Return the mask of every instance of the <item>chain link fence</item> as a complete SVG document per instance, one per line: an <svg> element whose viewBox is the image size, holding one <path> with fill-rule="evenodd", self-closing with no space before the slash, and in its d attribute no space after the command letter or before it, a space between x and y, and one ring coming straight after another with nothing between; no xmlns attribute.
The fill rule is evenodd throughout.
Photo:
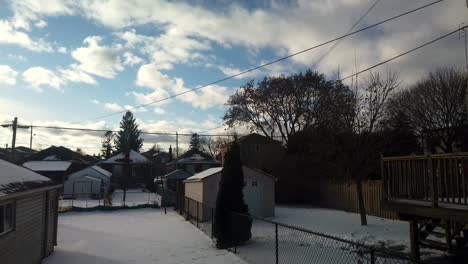
<svg viewBox="0 0 468 264"><path fill-rule="evenodd" d="M233 212L227 212L235 218L246 217L252 219L251 239L243 244L230 247L229 249L250 264L280 264L331 263L329 264L346 263L369 264L407 264L422 263L407 256L383 248L379 248L313 231L281 223ZM175 210L203 232L214 241L215 239L213 235L214 208L187 197L178 197L175 203Z"/></svg>

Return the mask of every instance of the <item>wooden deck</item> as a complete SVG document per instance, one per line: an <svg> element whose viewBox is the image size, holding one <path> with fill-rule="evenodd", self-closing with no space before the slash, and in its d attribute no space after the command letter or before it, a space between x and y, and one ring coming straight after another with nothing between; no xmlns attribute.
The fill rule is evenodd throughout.
<svg viewBox="0 0 468 264"><path fill-rule="evenodd" d="M457 153L459 154L423 156L414 156L382 158L382 173L384 185L384 190L382 206L388 210L394 211L400 214L404 217L411 215L430 218L440 218L445 220L468 221L468 153Z"/></svg>

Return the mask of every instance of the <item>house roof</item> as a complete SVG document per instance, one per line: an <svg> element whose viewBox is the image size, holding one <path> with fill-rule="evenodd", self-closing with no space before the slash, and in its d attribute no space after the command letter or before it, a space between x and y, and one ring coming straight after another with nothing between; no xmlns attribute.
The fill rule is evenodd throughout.
<svg viewBox="0 0 468 264"><path fill-rule="evenodd" d="M23 166L33 171L65 171L69 168L72 163L71 161L48 160L47 160L42 160L44 161L29 161L24 163Z"/></svg>
<svg viewBox="0 0 468 264"><path fill-rule="evenodd" d="M163 178L168 179L166 178L175 179L186 179L190 177L192 175L181 169L177 169L163 176Z"/></svg>
<svg viewBox="0 0 468 264"><path fill-rule="evenodd" d="M184 163L189 163L216 164L220 162L212 158L213 157L206 153L202 151L195 149L191 149L180 156L175 162L179 164Z"/></svg>
<svg viewBox="0 0 468 264"><path fill-rule="evenodd" d="M50 179L25 168L16 165L0 159L0 196L3 196L14 193L42 187L46 186L53 185L52 181Z"/></svg>
<svg viewBox="0 0 468 264"><path fill-rule="evenodd" d="M214 167L216 168L211 168L203 171L192 176L186 179L186 182L193 181L200 181L208 177L220 172L224 168L222 167Z"/></svg>
<svg viewBox="0 0 468 264"><path fill-rule="evenodd" d="M187 178L185 182L201 181L208 177L209 177L218 173L222 171L223 167L214 167L216 168L211 168L201 172L189 178ZM276 182L277 178L269 174L246 166L242 166L244 174L245 174L245 170L251 170L256 172L264 176L266 176L272 178L273 178Z"/></svg>
<svg viewBox="0 0 468 264"><path fill-rule="evenodd" d="M101 174L106 175L104 176L111 177L112 175L112 173L98 166L91 166L91 168L95 170Z"/></svg>
<svg viewBox="0 0 468 264"><path fill-rule="evenodd" d="M83 156L79 153L62 146L52 146L48 148L38 152L32 155L28 158L28 161L53 160L70 161L76 161L84 163L84 161Z"/></svg>
<svg viewBox="0 0 468 264"><path fill-rule="evenodd" d="M129 157L131 161L131 164L142 164L151 163L151 161L147 158L141 154L131 149ZM120 153L104 161L103 161L99 163L106 164L122 164L123 162L118 160L121 160L125 158L125 154L124 153Z"/></svg>

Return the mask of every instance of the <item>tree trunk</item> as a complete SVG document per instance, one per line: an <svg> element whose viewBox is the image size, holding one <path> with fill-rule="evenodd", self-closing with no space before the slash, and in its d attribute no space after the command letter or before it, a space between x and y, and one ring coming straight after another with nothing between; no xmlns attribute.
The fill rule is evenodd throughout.
<svg viewBox="0 0 468 264"><path fill-rule="evenodd" d="M357 179L356 185L357 189L358 202L359 206L359 210L361 221L361 225L367 225L366 211L365 208L363 195L362 190L362 186L361 177L359 176L355 179Z"/></svg>

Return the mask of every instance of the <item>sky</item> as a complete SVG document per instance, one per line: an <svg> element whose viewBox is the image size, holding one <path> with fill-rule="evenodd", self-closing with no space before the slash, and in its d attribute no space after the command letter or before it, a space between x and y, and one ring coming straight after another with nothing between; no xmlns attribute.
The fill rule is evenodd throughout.
<svg viewBox="0 0 468 264"><path fill-rule="evenodd" d="M0 0L0 123L10 122L16 116L23 125L67 126L101 129L118 129L121 114L105 118L99 117L165 98L228 76L269 61L316 45L345 33L376 0L350 0L230 1L99 0ZM345 39L317 66L316 61L331 45L316 49L257 71L168 100L133 110L142 131L153 132L163 131L185 133L200 132L212 129L210 133L225 133L222 117L227 108L226 101L240 86L253 79L295 73L309 69L320 71L331 78L338 71L344 76L350 75L355 68L363 69L458 28L461 22L468 26L468 8L465 0L446 0L435 5ZM428 72L440 67L464 68L464 42L455 34L444 40L380 67L375 71L398 70L404 88L424 77ZM61 145L74 149L79 147L88 154L99 153L101 133L48 130L38 128L34 130L33 148L45 148L51 145ZM424 0L381 0L356 28L363 27L431 2ZM164 148L175 145L175 137L145 136L144 150L157 143ZM0 146L11 145L12 128L0 128ZM18 134L17 145L29 146L29 130L21 129ZM185 147L188 139L181 136L181 146Z"/></svg>

